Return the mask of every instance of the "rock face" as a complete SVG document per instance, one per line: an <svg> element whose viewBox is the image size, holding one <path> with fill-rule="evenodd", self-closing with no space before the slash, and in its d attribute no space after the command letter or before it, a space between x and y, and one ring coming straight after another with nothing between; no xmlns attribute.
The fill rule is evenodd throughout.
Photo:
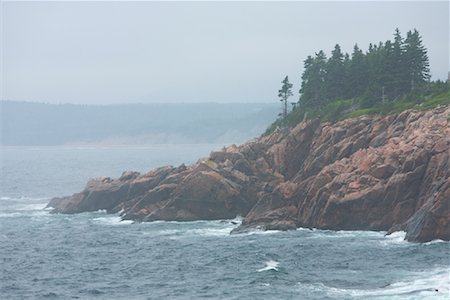
<svg viewBox="0 0 450 300"><path fill-rule="evenodd" d="M315 121L306 121L289 130L278 130L271 134L248 142L240 146L231 146L217 152L191 166L163 167L142 175L135 172L124 172L119 179L101 178L89 181L84 191L68 197L52 199L49 205L58 213L75 213L102 209L112 213L120 211L123 218L140 221L218 219L233 218L240 215L245 217L241 225L235 232L245 231L253 228L286 230L301 227L342 230L376 230L392 232L405 229L407 241L425 242L435 239L450 240L450 128L449 124L450 108L441 107L429 112L405 111L399 114L382 117L362 117L346 120L332 124Z"/></svg>

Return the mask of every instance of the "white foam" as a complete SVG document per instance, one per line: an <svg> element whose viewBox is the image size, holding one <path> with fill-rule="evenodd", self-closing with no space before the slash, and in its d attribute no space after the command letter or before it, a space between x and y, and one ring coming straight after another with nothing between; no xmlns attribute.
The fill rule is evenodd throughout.
<svg viewBox="0 0 450 300"><path fill-rule="evenodd" d="M13 212L9 213L0 213L0 218L7 218L18 217L23 215L23 213L17 212Z"/></svg>
<svg viewBox="0 0 450 300"><path fill-rule="evenodd" d="M306 284L300 283L302 290L307 289L318 292L325 293L331 297L338 297L342 298L349 297L359 299L366 299L370 298L381 299L409 299L450 299L450 274L448 269L439 269L428 272L414 273L407 276L410 280L398 281L384 287L372 289L344 289L326 286L322 283Z"/></svg>
<svg viewBox="0 0 450 300"><path fill-rule="evenodd" d="M402 231L398 231L393 233L389 235L385 235L383 239L380 240L381 245L386 246L409 246L413 245L413 244L405 240L406 232Z"/></svg>
<svg viewBox="0 0 450 300"><path fill-rule="evenodd" d="M126 225L131 224L134 222L131 220L122 220L121 217L114 215L113 216L109 216L103 217L94 218L93 221L94 222L98 224L105 225L110 225L114 226L119 225Z"/></svg>
<svg viewBox="0 0 450 300"><path fill-rule="evenodd" d="M0 218L6 218L25 217L33 217L50 216L49 212L50 211L41 209L42 210L28 211L19 211L5 212L1 212L0 214Z"/></svg>
<svg viewBox="0 0 450 300"><path fill-rule="evenodd" d="M47 201L51 199L52 198L46 197L32 197L22 196L16 197L2 196L0 199L1 201L5 201L24 202L33 202Z"/></svg>
<svg viewBox="0 0 450 300"><path fill-rule="evenodd" d="M7 214L11 215L12 213L19 212L19 213L28 212L32 213L38 211L42 211L46 208L49 198L41 198L19 197L14 198L10 197L1 197L2 203L0 203L0 210L3 214Z"/></svg>
<svg viewBox="0 0 450 300"><path fill-rule="evenodd" d="M207 228L193 228L189 229L187 228L173 229L155 230L144 232L144 235L159 236L167 236L170 238L181 238L198 236L207 237L211 236L218 237L225 237L229 236L232 229L232 227L224 227L220 228L211 227Z"/></svg>
<svg viewBox="0 0 450 300"><path fill-rule="evenodd" d="M322 237L339 239L346 238L383 238L385 233L385 232L370 231L356 230L327 230L315 229L309 230L311 229L302 228L301 231L307 231L313 233L307 238L324 238Z"/></svg>
<svg viewBox="0 0 450 300"><path fill-rule="evenodd" d="M448 243L448 241L446 241L439 239L435 239L437 240L433 240L429 242L424 243L421 245L430 245L440 243Z"/></svg>
<svg viewBox="0 0 450 300"><path fill-rule="evenodd" d="M208 228L198 229L188 230L188 234L204 236L229 236L232 229L232 228L227 227L229 228Z"/></svg>
<svg viewBox="0 0 450 300"><path fill-rule="evenodd" d="M270 260L265 262L266 266L265 267L258 270L256 271L260 272L267 271L271 270L278 271L279 262L272 260Z"/></svg>
<svg viewBox="0 0 450 300"><path fill-rule="evenodd" d="M36 203L32 204L27 204L19 205L14 209L19 210L29 211L40 210L44 210L47 205L47 203Z"/></svg>
<svg viewBox="0 0 450 300"><path fill-rule="evenodd" d="M414 295L419 296L423 299L428 298L434 298L436 297L449 299L450 293L450 275L448 270L437 270L433 272L435 273L425 272L415 276L407 281L398 281L383 288L371 290L351 290L349 291L352 296L367 297L369 296L384 297Z"/></svg>

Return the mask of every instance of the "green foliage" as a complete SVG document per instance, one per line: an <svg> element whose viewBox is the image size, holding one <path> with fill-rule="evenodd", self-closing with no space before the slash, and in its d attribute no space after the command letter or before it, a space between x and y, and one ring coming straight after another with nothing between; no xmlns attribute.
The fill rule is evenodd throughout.
<svg viewBox="0 0 450 300"><path fill-rule="evenodd" d="M377 45L370 44L366 54L355 44L352 55L342 53L340 46L337 44L333 50L329 59L327 59L325 53L321 50L315 54L315 58L309 55L304 62L304 71L301 78L302 79L299 102L300 106L313 107L317 108L326 106L329 102L338 99L360 97L365 98L365 106L370 107L380 102L393 101L398 100L415 91L421 93L429 82L429 62L426 49L422 43L422 38L417 30L408 31L405 40L401 35L400 31L396 28L393 42L388 40Z"/></svg>
<svg viewBox="0 0 450 300"><path fill-rule="evenodd" d="M358 98L343 100L336 100L319 109L296 109L287 115L286 122L287 126L294 126L302 121L307 113L307 119L319 118L323 122L334 122L349 118L359 117L365 115L385 115L397 113L408 109L423 110L429 110L441 105L450 105L450 85L446 83L447 87L439 86L447 91L439 93L435 93L424 96L422 95L422 101L418 102L416 98L406 97L401 100L393 102L380 103L368 108L362 108L362 104L366 100L363 98ZM272 133L276 128L282 126L279 119L266 130L265 135Z"/></svg>
<svg viewBox="0 0 450 300"><path fill-rule="evenodd" d="M293 84L290 83L287 75L282 82L282 87L278 92L278 96L283 105L283 111L282 115L283 119L285 119L287 115L287 101L289 97L293 95L292 90Z"/></svg>
<svg viewBox="0 0 450 300"><path fill-rule="evenodd" d="M442 104L447 105L449 101L449 83L441 81L430 82L430 75L429 62L426 49L422 42L422 38L417 30L408 31L404 39L397 27L394 33L394 39L369 45L368 49L365 53L355 44L351 55L342 53L340 46L336 44L328 59L323 49L305 59L298 105L292 112L286 115L286 109L282 120L277 120L265 133L270 133L279 126L294 126L306 118L318 118L322 121L334 122L341 119L369 114L386 114L399 112L409 108L420 109L429 109Z"/></svg>
<svg viewBox="0 0 450 300"><path fill-rule="evenodd" d="M370 108L362 109L355 110L345 115L344 118L349 118L358 117L364 115L372 115L377 114L384 115L396 113L409 109L422 110L429 110L441 105L450 105L450 91L449 91L434 95L428 95L428 97L421 96L422 101L417 101L417 98L413 98L407 97L399 101L394 102L380 103Z"/></svg>

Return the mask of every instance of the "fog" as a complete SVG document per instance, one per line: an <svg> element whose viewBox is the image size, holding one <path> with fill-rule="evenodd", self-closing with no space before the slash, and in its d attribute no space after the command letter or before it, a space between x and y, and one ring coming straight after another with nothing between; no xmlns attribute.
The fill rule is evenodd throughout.
<svg viewBox="0 0 450 300"><path fill-rule="evenodd" d="M106 106L70 104L60 105L25 102L3 101L0 106L2 111L0 145L7 146L53 146L57 145L76 146L107 146L130 145L169 144L221 144L242 143L263 133L273 120L275 120L279 111L278 103L270 103L201 103L110 105Z"/></svg>
<svg viewBox="0 0 450 300"><path fill-rule="evenodd" d="M2 1L1 6L2 61L1 68L1 96L2 100L95 104L129 103L206 102L277 102L277 92L285 75L289 75L294 84L294 90L298 91L303 59L321 49L329 53L335 44L339 43L345 51L351 51L355 42L365 49L369 43L389 40L397 26L403 34L414 28L418 29L429 52L432 79L446 79L449 66L449 5L447 1L432 2L218 2L26 2Z"/></svg>

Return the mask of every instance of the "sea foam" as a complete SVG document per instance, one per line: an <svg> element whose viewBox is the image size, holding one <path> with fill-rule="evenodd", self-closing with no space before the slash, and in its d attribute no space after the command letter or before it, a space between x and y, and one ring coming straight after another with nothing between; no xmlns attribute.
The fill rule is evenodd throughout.
<svg viewBox="0 0 450 300"><path fill-rule="evenodd" d="M332 287L326 285L322 283L306 284L299 283L302 289L306 289L315 292L325 293L329 296L343 298L349 297L357 299L450 299L450 272L446 269L437 269L430 272L414 273L410 274L406 280L394 282L384 287L372 289L348 289Z"/></svg>
<svg viewBox="0 0 450 300"><path fill-rule="evenodd" d="M272 260L270 260L265 262L266 266L256 271L260 272L273 270L274 271L278 271L279 262Z"/></svg>

